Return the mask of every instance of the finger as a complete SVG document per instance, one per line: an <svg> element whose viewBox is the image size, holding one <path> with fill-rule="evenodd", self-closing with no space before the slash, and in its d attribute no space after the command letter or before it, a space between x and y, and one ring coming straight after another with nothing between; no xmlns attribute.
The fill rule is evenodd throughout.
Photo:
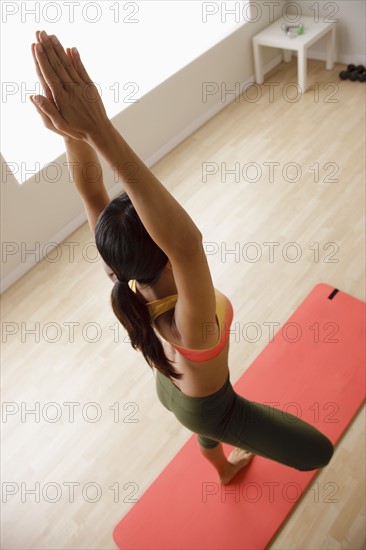
<svg viewBox="0 0 366 550"><path fill-rule="evenodd" d="M43 114L49 118L54 126L62 131L62 126L64 127L68 124L63 118L59 112L55 105L42 95L35 95L32 100L38 108Z"/></svg>
<svg viewBox="0 0 366 550"><path fill-rule="evenodd" d="M82 83L81 79L78 73L75 69L72 62L71 62L58 38L54 35L50 35L50 41L62 65L69 77L73 82Z"/></svg>
<svg viewBox="0 0 366 550"><path fill-rule="evenodd" d="M35 48L36 44L32 43L31 48L33 59L34 60L36 73L39 79L44 91L47 98L51 101L53 101L52 91L50 89L44 78L39 66L38 61L35 54Z"/></svg>
<svg viewBox="0 0 366 550"><path fill-rule="evenodd" d="M34 96L30 96L30 98L33 104L41 117L45 127L49 129L55 129L50 119L46 114L38 105L34 100Z"/></svg>
<svg viewBox="0 0 366 550"><path fill-rule="evenodd" d="M38 61L35 54L35 49L36 45L34 43L34 48L32 52L37 66L38 74L42 82L42 84L45 89L46 96L49 100L54 102L55 104L55 101L53 97L52 92L44 78L40 68L39 65ZM40 31L36 31L36 36L38 44L39 43L41 42L40 37Z"/></svg>
<svg viewBox="0 0 366 550"><path fill-rule="evenodd" d="M38 64L43 76L46 83L51 90L55 102L57 105L57 96L62 93L62 91L64 88L62 82L54 70L48 59L46 52L43 48L43 44L37 43L35 47L35 53Z"/></svg>
<svg viewBox="0 0 366 550"><path fill-rule="evenodd" d="M84 82L90 84L95 84L89 76L81 60L81 58L77 48L72 48L71 52L75 65L77 71L80 76Z"/></svg>
<svg viewBox="0 0 366 550"><path fill-rule="evenodd" d="M73 58L72 55L70 48L66 48L66 53L70 60L73 64L75 69L76 69L76 66Z"/></svg>
<svg viewBox="0 0 366 550"><path fill-rule="evenodd" d="M57 79L62 85L65 88L75 83L80 84L80 78L67 57L61 44L53 44L49 36L44 37L42 33L40 35L42 45L50 66L57 77ZM67 71L66 64L71 74ZM48 81L47 76L45 76L47 81Z"/></svg>

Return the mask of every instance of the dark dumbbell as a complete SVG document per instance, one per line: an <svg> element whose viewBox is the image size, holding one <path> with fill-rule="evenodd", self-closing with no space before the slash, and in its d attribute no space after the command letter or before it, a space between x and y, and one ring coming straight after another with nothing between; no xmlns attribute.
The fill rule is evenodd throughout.
<svg viewBox="0 0 366 550"><path fill-rule="evenodd" d="M345 71L341 71L339 74L339 78L340 76L341 80L345 80L349 79L351 80L354 78L355 81L357 79L353 76L357 74L356 71L347 70Z"/></svg>
<svg viewBox="0 0 366 550"><path fill-rule="evenodd" d="M361 72L357 73L357 80L360 82L366 82L366 71L362 72L361 74Z"/></svg>
<svg viewBox="0 0 366 550"><path fill-rule="evenodd" d="M347 70L342 71L338 74L341 80L345 80L350 79L351 81L355 81L357 80L361 82L363 82L363 75L365 72L365 67L362 65L355 66L354 64L350 64L347 66Z"/></svg>

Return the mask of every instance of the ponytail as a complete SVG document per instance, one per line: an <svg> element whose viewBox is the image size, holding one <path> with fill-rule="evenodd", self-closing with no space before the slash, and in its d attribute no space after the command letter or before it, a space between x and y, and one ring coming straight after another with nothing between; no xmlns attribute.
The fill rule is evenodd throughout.
<svg viewBox="0 0 366 550"><path fill-rule="evenodd" d="M131 289L126 281L134 279L143 284L154 285L168 261L166 254L160 249L147 232L127 194L124 192L109 203L99 216L95 228L95 236L97 248L105 264L109 266L117 278L111 294L111 305L116 316L127 331L133 348L141 351L149 365L156 368L165 376L179 379L183 376L172 367L172 362L166 357L162 344L151 325L150 314L145 302Z"/></svg>
<svg viewBox="0 0 366 550"><path fill-rule="evenodd" d="M167 377L178 379L182 378L182 374L178 373L172 365L172 363L166 356L161 342L155 333L151 323L149 311L146 305L139 297L129 286L127 282L117 280L112 290L111 297L111 303L113 311L116 316L127 331L131 342L132 347L136 350L140 350L150 367L154 367Z"/></svg>

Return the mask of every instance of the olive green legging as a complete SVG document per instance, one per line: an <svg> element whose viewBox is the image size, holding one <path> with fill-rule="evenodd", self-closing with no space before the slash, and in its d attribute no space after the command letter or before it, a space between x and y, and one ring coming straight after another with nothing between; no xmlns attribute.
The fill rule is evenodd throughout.
<svg viewBox="0 0 366 550"><path fill-rule="evenodd" d="M330 440L312 425L289 413L263 404L248 400L234 392L230 379L230 374L221 389L206 397L193 397L185 395L172 381L156 370L156 389L159 399L164 406L175 415L179 422L191 431L197 434L199 445L208 449L216 447L220 441L303 471L321 468L328 464L334 452L334 447Z"/></svg>

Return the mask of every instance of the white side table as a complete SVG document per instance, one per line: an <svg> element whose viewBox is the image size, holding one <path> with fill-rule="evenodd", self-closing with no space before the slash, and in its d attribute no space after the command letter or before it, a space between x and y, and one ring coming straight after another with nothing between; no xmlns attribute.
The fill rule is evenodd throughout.
<svg viewBox="0 0 366 550"><path fill-rule="evenodd" d="M302 16L300 20L304 25L304 34L298 35L294 38L289 38L281 28L284 19L280 18L259 33L253 37L253 43L256 83L261 85L264 81L262 47L271 47L283 49L283 60L288 63L291 59L291 51L297 51L298 59L298 84L303 94L307 89L307 51L308 47L328 33L327 50L326 69L331 70L334 66L334 62L336 43L336 22L315 22L313 17L309 16ZM293 24L285 21L288 25Z"/></svg>

